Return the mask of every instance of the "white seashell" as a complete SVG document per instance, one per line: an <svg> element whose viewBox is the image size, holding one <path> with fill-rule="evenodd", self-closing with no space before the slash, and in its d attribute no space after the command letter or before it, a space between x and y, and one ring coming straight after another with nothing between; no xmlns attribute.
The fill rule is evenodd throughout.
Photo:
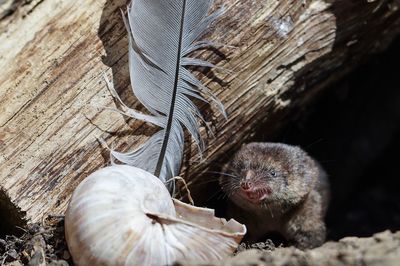
<svg viewBox="0 0 400 266"><path fill-rule="evenodd" d="M66 238L70 252L76 265L114 265L169 265L178 260L186 260L204 263L217 260L232 254L246 232L246 227L233 220L228 222L224 219L215 218L213 210L195 207L171 198L164 184L153 175L141 169L125 165L117 165L101 169L92 174L83 181L74 192L66 214L65 222Z"/></svg>

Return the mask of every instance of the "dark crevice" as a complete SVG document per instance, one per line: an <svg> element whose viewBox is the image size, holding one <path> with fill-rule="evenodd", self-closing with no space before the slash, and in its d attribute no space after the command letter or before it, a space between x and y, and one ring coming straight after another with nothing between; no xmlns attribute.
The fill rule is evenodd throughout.
<svg viewBox="0 0 400 266"><path fill-rule="evenodd" d="M400 186L400 173L397 167L400 148L400 83L398 77L398 63L400 59L400 39L397 39L385 53L375 56L365 64L352 73L343 80L333 85L312 107L308 109L308 113L286 127L276 141L302 146L305 149L324 166L330 177L332 196L327 218L328 238L335 240L348 236L354 236L365 237L388 229L393 231L400 230L400 194L397 190Z"/></svg>
<svg viewBox="0 0 400 266"><path fill-rule="evenodd" d="M6 235L18 235L24 232L19 228L23 228L26 224L26 221L24 220L25 214L21 210L11 203L10 199L4 191L0 187L0 239Z"/></svg>

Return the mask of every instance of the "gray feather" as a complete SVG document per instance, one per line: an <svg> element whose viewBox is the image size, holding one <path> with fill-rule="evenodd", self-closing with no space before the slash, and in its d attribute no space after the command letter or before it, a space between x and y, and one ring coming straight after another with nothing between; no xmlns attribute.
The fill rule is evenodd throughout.
<svg viewBox="0 0 400 266"><path fill-rule="evenodd" d="M198 145L200 152L205 148L199 130L199 121L204 120L197 106L190 99L196 98L206 102L211 101L215 103L223 114L226 115L223 105L211 91L206 87L189 71L184 67L189 66L197 66L216 67L207 61L188 57L191 52L214 44L209 41L196 41L205 31L222 13L222 9L210 14L208 13L214 0L133 0L128 7L128 13L125 22L129 32L129 65L132 87L135 95L142 104L147 108L151 115L146 115L130 109L122 103L126 110L125 114L157 125L162 129L154 135L144 144L136 150L126 153L112 151L112 157L123 163L139 167L157 175L164 183L179 173L183 156L184 134L185 127Z"/></svg>

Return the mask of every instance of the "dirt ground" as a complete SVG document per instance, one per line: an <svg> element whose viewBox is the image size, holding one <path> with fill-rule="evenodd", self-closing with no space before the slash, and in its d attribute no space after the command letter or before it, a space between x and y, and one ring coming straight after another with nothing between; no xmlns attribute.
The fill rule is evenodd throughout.
<svg viewBox="0 0 400 266"><path fill-rule="evenodd" d="M64 236L64 219L61 215L60 217L49 217L40 224L31 224L24 228L19 229L24 233L19 236L7 236L3 238L0 238L0 265L17 266L21 265L38 266L64 266L73 265L72 262L71 257L68 251Z"/></svg>
<svg viewBox="0 0 400 266"><path fill-rule="evenodd" d="M397 265L400 261L400 232L393 234L388 231L386 231L369 238L348 237L336 242L329 242L318 248L312 250L302 251L292 247L281 247L270 250L266 249L252 249L240 252L236 256L223 261L211 265L220 266L247 265L254 265L285 266L289 265L296 266L310 265L314 266L325 265L374 265L378 266L393 265ZM195 263L181 263L182 266L189 266L200 265Z"/></svg>

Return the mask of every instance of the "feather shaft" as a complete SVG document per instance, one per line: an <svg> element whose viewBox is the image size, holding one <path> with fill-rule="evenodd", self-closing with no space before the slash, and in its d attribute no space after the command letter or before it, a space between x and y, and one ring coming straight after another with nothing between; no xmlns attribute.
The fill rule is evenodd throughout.
<svg viewBox="0 0 400 266"><path fill-rule="evenodd" d="M176 62L175 77L172 96L170 109L169 112L167 125L165 129L165 133L163 142L162 146L157 163L154 175L158 177L160 176L161 170L163 164L170 135L170 132L172 125L174 114L175 105L177 93L180 67L181 63L181 57L182 43L183 29L185 20L186 4L186 0L183 0L183 4L182 8L180 28L178 49Z"/></svg>

